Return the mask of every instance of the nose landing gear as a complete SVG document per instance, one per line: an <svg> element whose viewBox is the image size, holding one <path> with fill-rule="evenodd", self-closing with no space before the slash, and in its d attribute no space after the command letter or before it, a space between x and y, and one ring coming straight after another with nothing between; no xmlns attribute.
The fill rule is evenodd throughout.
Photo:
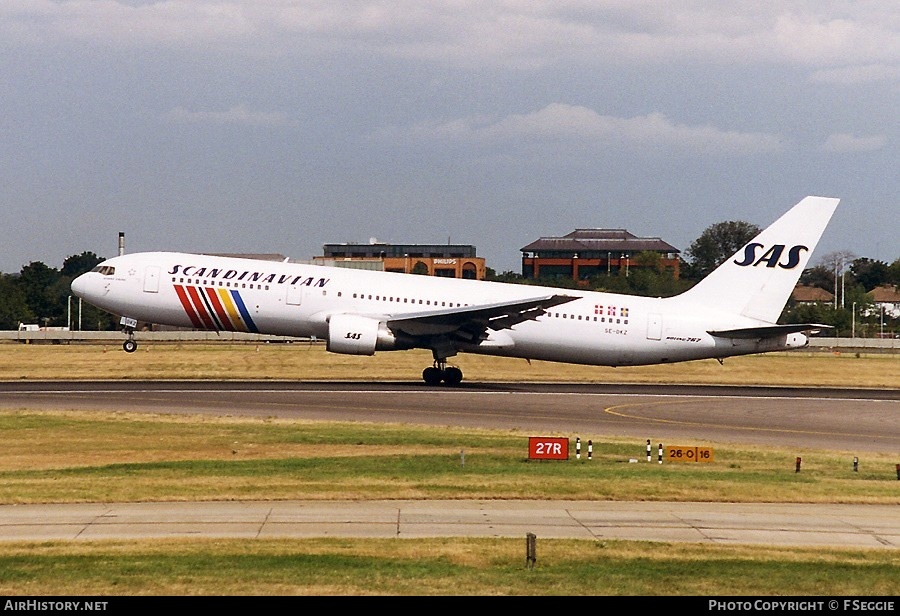
<svg viewBox="0 0 900 616"><path fill-rule="evenodd" d="M123 327L123 332L129 337L123 344L123 350L128 353L132 353L136 351L137 347L137 343L134 339L134 331L137 324L137 320L129 317L121 317L120 323Z"/></svg>

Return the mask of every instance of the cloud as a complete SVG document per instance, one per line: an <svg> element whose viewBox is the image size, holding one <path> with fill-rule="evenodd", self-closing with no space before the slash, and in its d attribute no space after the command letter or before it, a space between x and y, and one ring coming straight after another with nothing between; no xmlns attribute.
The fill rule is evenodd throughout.
<svg viewBox="0 0 900 616"><path fill-rule="evenodd" d="M232 41L252 35L256 30L253 17L246 12L253 4L240 1L207 1L171 0L159 2L129 2L113 0L72 0L59 2L51 0L11 0L0 7L0 35L9 42L15 40L46 45L69 42L86 42L132 48L150 44L177 47L200 46L214 42Z"/></svg>
<svg viewBox="0 0 900 616"><path fill-rule="evenodd" d="M830 18L827 8L821 13L788 13L778 16L771 31L773 47L787 58L802 64L817 64L858 62L866 59L894 57L897 50L896 32L886 28L884 23L873 21L862 13L842 18Z"/></svg>
<svg viewBox="0 0 900 616"><path fill-rule="evenodd" d="M283 126L292 124L283 114L254 111L249 110L243 104L232 107L225 111L191 111L181 107L176 107L165 115L170 121L178 123L216 124L230 124L256 126Z"/></svg>
<svg viewBox="0 0 900 616"><path fill-rule="evenodd" d="M818 70L812 73L809 79L813 82L840 85L855 85L867 83L890 82L900 82L900 64L891 65L885 64L871 64L867 65L848 66Z"/></svg>
<svg viewBox="0 0 900 616"><path fill-rule="evenodd" d="M884 147L887 141L885 137L880 135L864 137L859 137L845 133L836 133L829 136L823 144L820 149L825 152L834 153L846 153L872 151L878 150Z"/></svg>
<svg viewBox="0 0 900 616"><path fill-rule="evenodd" d="M676 123L660 113L624 118L598 114L589 108L561 103L554 103L532 113L510 115L499 119L491 119L484 116L457 119L442 123L421 123L407 128L394 127L385 131L381 135L395 138L438 139L486 144L514 140L537 141L568 141L574 143L592 143L599 148L616 147L681 149L714 154L752 154L779 151L783 146L781 137L772 134L729 131L706 125L688 125Z"/></svg>
<svg viewBox="0 0 900 616"><path fill-rule="evenodd" d="M592 2L577 0L545 0L488 3L471 0L362 0L169 0L154 2L115 0L8 0L0 5L0 45L52 45L70 43L97 46L184 48L207 54L211 46L245 54L300 55L330 53L368 53L470 67L504 67L530 70L572 60L586 65L670 62L686 58L719 64L776 63L818 68L895 63L900 49L895 0L875 0L864 3L840 2L750 3L745 6L708 2L662 3L647 0Z"/></svg>

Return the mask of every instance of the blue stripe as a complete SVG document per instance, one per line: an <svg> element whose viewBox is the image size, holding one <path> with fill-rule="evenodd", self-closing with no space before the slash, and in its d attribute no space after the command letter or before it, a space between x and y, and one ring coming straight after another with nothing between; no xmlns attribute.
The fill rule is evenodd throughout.
<svg viewBox="0 0 900 616"><path fill-rule="evenodd" d="M240 313L248 329L252 333L259 333L259 332L248 311L238 291L236 290L231 290L231 294Z"/></svg>

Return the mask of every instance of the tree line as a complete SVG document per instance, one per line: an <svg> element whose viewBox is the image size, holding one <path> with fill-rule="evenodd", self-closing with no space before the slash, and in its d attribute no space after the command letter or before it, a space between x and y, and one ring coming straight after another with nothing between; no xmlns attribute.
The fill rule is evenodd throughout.
<svg viewBox="0 0 900 616"><path fill-rule="evenodd" d="M70 283L78 276L92 269L104 259L89 251L65 258L61 269L53 268L40 261L31 262L15 274L0 274L0 330L17 330L20 324L36 324L42 327L71 327L77 330L79 321L83 330L111 330L117 327L116 318L71 296Z"/></svg>
<svg viewBox="0 0 900 616"><path fill-rule="evenodd" d="M877 310L870 292L877 287L887 285L900 286L900 258L890 263L842 252L826 254L812 268L805 269L799 281L803 284L823 289L837 296L834 301L811 304L788 303L780 321L786 323L819 323L833 326L832 335L848 336L854 333L861 336L900 331L900 320ZM486 280L592 290L655 297L669 297L687 290L732 255L760 232L759 227L743 221L725 221L710 226L693 242L680 260L680 275L663 266L659 253L647 252L636 254L632 260L637 267L610 275L599 275L580 281L563 278L525 279L521 274L509 271L500 274L487 267ZM42 327L67 327L86 330L115 330L118 326L117 318L71 296L70 285L74 278L92 269L105 259L90 251L65 258L60 270L38 261L31 262L15 274L0 274L0 330L18 329L20 323L37 324Z"/></svg>

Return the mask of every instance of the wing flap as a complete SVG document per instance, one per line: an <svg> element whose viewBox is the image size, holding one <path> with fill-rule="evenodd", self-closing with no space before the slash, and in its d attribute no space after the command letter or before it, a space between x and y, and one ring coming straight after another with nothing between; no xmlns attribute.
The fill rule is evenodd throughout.
<svg viewBox="0 0 900 616"><path fill-rule="evenodd" d="M507 302L459 307L408 314L387 318L387 326L393 331L399 331L414 337L439 335L460 332L463 337L473 341L486 338L485 331L489 329L495 330L508 329L524 321L536 319L552 307L578 299L580 297L557 294Z"/></svg>

